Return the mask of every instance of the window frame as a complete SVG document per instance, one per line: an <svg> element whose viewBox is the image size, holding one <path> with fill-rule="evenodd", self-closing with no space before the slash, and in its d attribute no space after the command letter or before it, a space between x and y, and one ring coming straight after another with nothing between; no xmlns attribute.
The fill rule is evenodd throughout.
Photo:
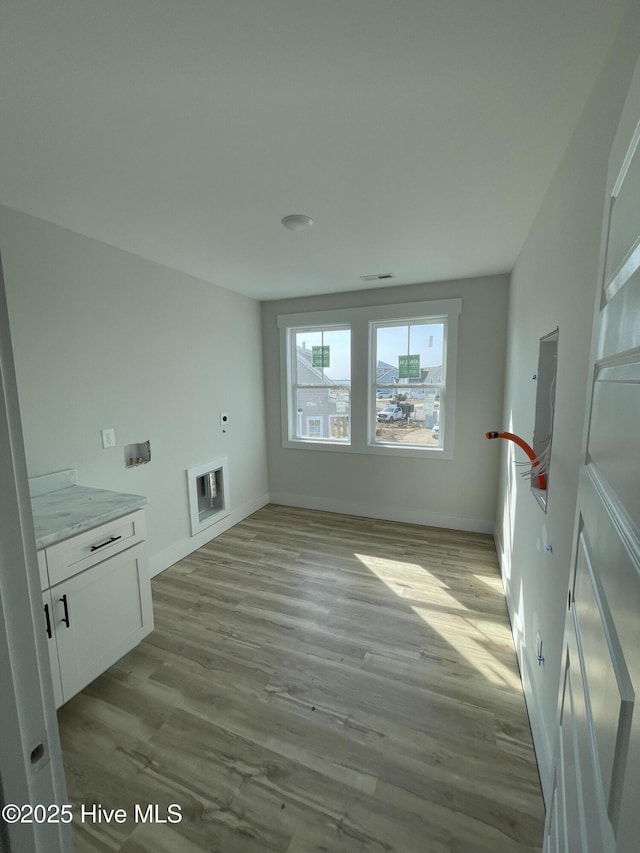
<svg viewBox="0 0 640 853"><path fill-rule="evenodd" d="M371 320L369 324L369 353L370 365L369 370L370 382L368 404L368 441L370 446L390 448L394 453L400 449L406 450L411 449L421 453L424 449L440 450L444 443L444 425L446 418L446 409L447 343L449 331L447 316L417 316L413 314L409 317L400 317L392 319ZM425 324L430 325L440 324L444 326L442 359L443 377L441 383L415 383L391 386L377 381L377 365L378 361L377 342L377 331L381 328L390 328ZM401 447L380 441L376 438L377 421L376 402L378 389L385 387L393 388L400 394L405 389L422 389L437 388L439 392L439 412L438 423L442 433L442 439L437 446L429 445L408 444Z"/></svg>
<svg viewBox="0 0 640 853"><path fill-rule="evenodd" d="M462 310L462 298L453 298L378 305L337 310L310 311L296 314L282 314L277 317L277 324L280 334L280 372L282 444L283 448L368 454L372 455L449 460L453 458L454 446L458 337L458 320ZM372 338L372 327L377 323L416 321L444 322L446 327L443 355L444 369L442 388L440 431L440 446L416 446L401 447L375 442L375 429L372 434L372 412L375 407L376 372L373 363L375 348ZM318 331L329 328L350 328L351 336L350 443L327 440L293 438L291 374L293 356L291 342L293 330Z"/></svg>
<svg viewBox="0 0 640 853"><path fill-rule="evenodd" d="M349 323L341 322L324 323L320 322L288 324L283 330L285 339L285 371L281 370L281 378L285 376L283 410L283 442L289 447L312 447L320 445L324 449L349 448L352 438L347 440L321 436L315 437L310 435L297 437L297 404L297 392L299 388L320 389L329 389L331 385L301 385L298 380L297 351L295 341L297 333L307 331L311 333L348 330L350 334L350 366L353 360L352 341L352 331ZM352 393L352 377L348 386L340 385L335 387L349 387L349 409L348 416L351 424ZM303 415L308 420L321 418L321 432L324 425L324 414ZM326 423L330 424L329 418Z"/></svg>

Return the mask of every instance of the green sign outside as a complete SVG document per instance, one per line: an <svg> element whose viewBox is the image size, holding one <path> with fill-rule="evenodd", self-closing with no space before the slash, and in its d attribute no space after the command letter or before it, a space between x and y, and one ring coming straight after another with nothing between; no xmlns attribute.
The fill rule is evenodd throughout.
<svg viewBox="0 0 640 853"><path fill-rule="evenodd" d="M314 367L322 368L330 366L330 345L323 345L321 346L312 346L312 363Z"/></svg>
<svg viewBox="0 0 640 853"><path fill-rule="evenodd" d="M420 378L420 354L412 354L408 355L399 355L399 379Z"/></svg>

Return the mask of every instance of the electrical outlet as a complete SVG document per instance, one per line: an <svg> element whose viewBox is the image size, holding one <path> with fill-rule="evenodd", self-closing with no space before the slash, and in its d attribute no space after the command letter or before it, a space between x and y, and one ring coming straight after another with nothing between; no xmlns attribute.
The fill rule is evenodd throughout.
<svg viewBox="0 0 640 853"><path fill-rule="evenodd" d="M115 430L111 428L101 430L102 439L102 443L103 449L106 449L115 447Z"/></svg>

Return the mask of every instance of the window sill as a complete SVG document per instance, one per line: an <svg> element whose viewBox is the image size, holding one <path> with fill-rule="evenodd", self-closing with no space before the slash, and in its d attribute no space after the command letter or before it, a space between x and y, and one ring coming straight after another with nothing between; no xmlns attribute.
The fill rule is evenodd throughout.
<svg viewBox="0 0 640 853"><path fill-rule="evenodd" d="M283 449L322 451L377 456L406 457L433 461L448 460L453 459L453 451L442 447L419 447L415 446L399 447L395 445L377 444L366 444L361 446L309 440L285 440L282 445Z"/></svg>
<svg viewBox="0 0 640 853"><path fill-rule="evenodd" d="M289 439L283 441L283 449L312 450L319 450L343 452L355 452L350 443L342 443L309 439Z"/></svg>

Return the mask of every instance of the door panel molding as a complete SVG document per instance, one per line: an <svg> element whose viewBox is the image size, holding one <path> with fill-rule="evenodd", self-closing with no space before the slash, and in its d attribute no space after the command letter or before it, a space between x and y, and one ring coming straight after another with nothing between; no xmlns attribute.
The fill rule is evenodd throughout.
<svg viewBox="0 0 640 853"><path fill-rule="evenodd" d="M579 542L573 603L574 618L581 656L584 687L587 702L590 730L600 770L603 791L609 817L615 830L617 819L617 813L628 753L635 694L626 661L610 609L592 561L587 536L582 532ZM592 683L597 690L591 690Z"/></svg>
<svg viewBox="0 0 640 853"><path fill-rule="evenodd" d="M585 465L586 473L618 534L636 568L639 578L640 576L640 528L629 515L624 506L595 463L591 461Z"/></svg>
<svg viewBox="0 0 640 853"><path fill-rule="evenodd" d="M636 126L612 190L608 212L606 257L604 267L604 294L605 304L610 301L635 273L640 267L640 231L635 226L638 221L640 209L640 153L638 146L640 139L640 121ZM615 265L612 270L612 253Z"/></svg>

